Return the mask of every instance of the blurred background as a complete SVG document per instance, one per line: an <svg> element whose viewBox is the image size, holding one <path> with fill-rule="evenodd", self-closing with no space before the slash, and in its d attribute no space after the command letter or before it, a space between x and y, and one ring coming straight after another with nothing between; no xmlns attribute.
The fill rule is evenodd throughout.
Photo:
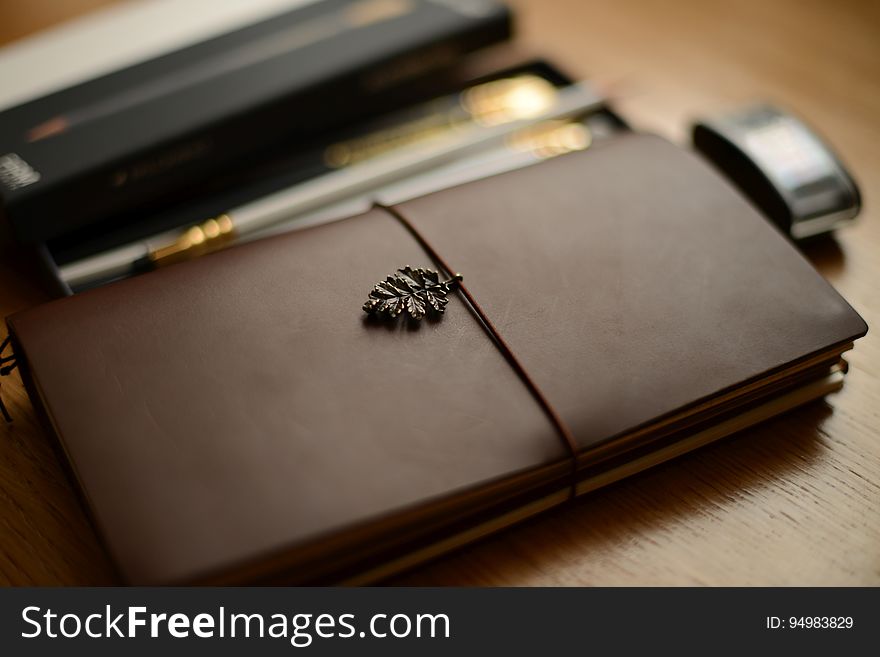
<svg viewBox="0 0 880 657"><path fill-rule="evenodd" d="M635 129L653 131L681 143L688 142L691 122L749 101L770 101L802 118L833 146L862 188L864 204L861 221L844 235L847 257L859 261L859 267L880 274L869 258L880 238L872 205L872 191L880 185L880 62L880 3L869 0L773 0L674 0L508 0L514 11L517 43L552 62L574 78L594 81L612 97L612 105ZM140 0L0 0L0 46L98 9L136 3ZM820 248L815 255L824 274L840 285L844 295L857 301L869 290L846 289L857 284L842 277L842 252ZM193 3L202 12L209 3ZM150 39L149 35L133 35L132 39Z"/></svg>
<svg viewBox="0 0 880 657"><path fill-rule="evenodd" d="M821 125L838 120L867 120L878 115L880 83L880 4L871 0L739 0L735 1L713 0L508 0L517 13L519 41L533 46L580 76L632 82L631 97L617 103L634 122L680 136L690 114L757 97L782 100L795 106L811 105L811 118ZM134 0L0 0L0 41L4 44L101 7L123 4ZM868 149L872 145L858 140L839 144L842 151Z"/></svg>

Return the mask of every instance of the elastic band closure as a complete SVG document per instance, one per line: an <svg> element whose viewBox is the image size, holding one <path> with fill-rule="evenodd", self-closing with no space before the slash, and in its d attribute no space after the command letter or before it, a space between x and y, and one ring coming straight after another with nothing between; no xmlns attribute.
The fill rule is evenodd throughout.
<svg viewBox="0 0 880 657"><path fill-rule="evenodd" d="M576 442L572 433L548 399L543 393L486 314L462 281L458 285L458 289L479 319L485 329L502 354L523 382L549 419L563 443L570 453L572 465L572 478L570 496L575 497L575 476L577 449ZM433 261L443 269L447 275L452 276L456 273L423 236L396 208L376 203L375 206L387 212L400 222L419 243Z"/></svg>
<svg viewBox="0 0 880 657"><path fill-rule="evenodd" d="M16 357L14 353L8 356L3 356L3 353L11 343L11 335L7 335L0 345L0 377L8 376L18 365ZM2 391L0 391L0 414L7 423L12 423L12 418L8 411L2 398Z"/></svg>

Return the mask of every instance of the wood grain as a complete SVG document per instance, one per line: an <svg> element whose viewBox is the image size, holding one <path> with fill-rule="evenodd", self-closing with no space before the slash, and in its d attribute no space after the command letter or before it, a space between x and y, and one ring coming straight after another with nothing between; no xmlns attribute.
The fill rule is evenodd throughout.
<svg viewBox="0 0 880 657"><path fill-rule="evenodd" d="M415 585L880 585L880 342L870 333L850 356L851 370L843 392L584 498L412 572L391 583ZM520 39L580 76L599 80L618 96L617 107L634 125L685 143L690 119L748 100L766 99L790 108L814 124L841 153L861 184L866 203L860 222L831 241L812 247L807 255L873 327L880 324L880 214L873 205L880 192L880 6L877 2L801 0L700 0L672 1L512 0L519 12ZM45 434L39 429L17 376L3 382L3 395L17 421L0 438L0 582L15 584L82 584L114 582L113 570L92 531ZM0 41L7 41L100 3L87 1L16 3L0 0ZM0 268L0 311L3 315L41 300L41 292L8 258Z"/></svg>

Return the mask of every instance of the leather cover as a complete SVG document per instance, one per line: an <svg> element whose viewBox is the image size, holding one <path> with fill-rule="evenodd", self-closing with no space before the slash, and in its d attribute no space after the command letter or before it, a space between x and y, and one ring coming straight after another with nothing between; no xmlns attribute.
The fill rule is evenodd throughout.
<svg viewBox="0 0 880 657"><path fill-rule="evenodd" d="M453 295L443 319L417 324L369 321L360 309L372 285L403 265L433 266L426 252L393 214L378 208L357 218L257 242L26 311L8 319L35 403L43 409L71 463L101 533L126 580L137 583L189 582L236 569L258 575L280 568L318 567L375 545L413 540L515 497L536 498L571 486L572 452L461 295ZM424 197L395 208L456 271L585 453L658 418L731 390L865 334L865 323L786 241L716 174L693 156L655 137L627 134L580 153Z"/></svg>

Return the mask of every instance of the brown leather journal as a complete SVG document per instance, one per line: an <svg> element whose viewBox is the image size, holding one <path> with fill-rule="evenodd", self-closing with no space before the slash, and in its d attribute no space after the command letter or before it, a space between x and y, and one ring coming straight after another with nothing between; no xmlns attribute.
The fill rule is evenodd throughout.
<svg viewBox="0 0 880 657"><path fill-rule="evenodd" d="M107 547L125 579L131 583L367 581L425 559L557 503L834 390L843 376L841 356L866 329L865 323L792 246L698 158L653 136L626 135L574 154L324 226L271 238L28 310L7 320L32 397L55 432ZM435 267L430 253L464 276L465 290L452 294L444 316L420 322L369 320L361 308L372 286L402 265Z"/></svg>

